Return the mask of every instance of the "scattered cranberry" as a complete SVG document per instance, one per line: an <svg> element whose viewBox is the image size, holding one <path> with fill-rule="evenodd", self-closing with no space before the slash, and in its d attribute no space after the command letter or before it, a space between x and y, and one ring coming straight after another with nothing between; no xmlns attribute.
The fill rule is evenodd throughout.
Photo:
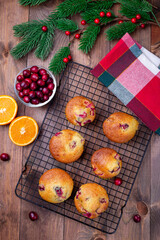
<svg viewBox="0 0 160 240"><path fill-rule="evenodd" d="M99 22L101 21L97 18L93 21L97 24L101 23Z"/></svg>
<svg viewBox="0 0 160 240"><path fill-rule="evenodd" d="M53 83L53 80L50 76L46 82L48 84Z"/></svg>
<svg viewBox="0 0 160 240"><path fill-rule="evenodd" d="M37 84L34 82L33 81L30 85L30 89L33 91L37 89Z"/></svg>
<svg viewBox="0 0 160 240"><path fill-rule="evenodd" d="M10 157L7 153L3 153L0 155L0 159L3 161L7 161L11 158Z"/></svg>
<svg viewBox="0 0 160 240"><path fill-rule="evenodd" d="M36 97L36 95L35 91L30 91L29 94L29 98L32 99Z"/></svg>
<svg viewBox="0 0 160 240"><path fill-rule="evenodd" d="M22 88L23 89L27 89L29 87L29 83L24 80L20 83Z"/></svg>
<svg viewBox="0 0 160 240"><path fill-rule="evenodd" d="M28 89L23 89L23 92L24 96L28 96L30 92L30 91L29 87Z"/></svg>
<svg viewBox="0 0 160 240"><path fill-rule="evenodd" d="M25 78L25 81L29 83L30 85L32 82L33 81L29 78Z"/></svg>
<svg viewBox="0 0 160 240"><path fill-rule="evenodd" d="M41 28L43 32L46 32L48 30L47 26L42 26L42 28Z"/></svg>
<svg viewBox="0 0 160 240"><path fill-rule="evenodd" d="M139 14L137 14L136 17L137 20L140 20L141 19L141 15Z"/></svg>
<svg viewBox="0 0 160 240"><path fill-rule="evenodd" d="M16 89L19 91L22 91L23 88L21 87L21 83L17 83L16 85Z"/></svg>
<svg viewBox="0 0 160 240"><path fill-rule="evenodd" d="M23 71L23 76L25 77L29 77L31 73L30 70L27 69Z"/></svg>
<svg viewBox="0 0 160 240"><path fill-rule="evenodd" d="M29 103L30 102L30 98L28 96L24 96L23 100L25 103Z"/></svg>
<svg viewBox="0 0 160 240"><path fill-rule="evenodd" d="M20 81L24 80L24 76L22 75L18 75L17 77L17 81L22 82Z"/></svg>
<svg viewBox="0 0 160 240"><path fill-rule="evenodd" d="M75 38L78 39L80 38L80 34L75 34Z"/></svg>
<svg viewBox="0 0 160 240"><path fill-rule="evenodd" d="M114 179L114 184L118 186L120 186L122 183L122 179L117 177L117 178Z"/></svg>
<svg viewBox="0 0 160 240"><path fill-rule="evenodd" d="M132 18L131 21L132 23L136 23L137 21L137 19L136 18Z"/></svg>
<svg viewBox="0 0 160 240"><path fill-rule="evenodd" d="M106 15L109 19L112 15L112 13L111 12L107 12Z"/></svg>
<svg viewBox="0 0 160 240"><path fill-rule="evenodd" d="M23 98L24 96L23 91L20 91L19 93L19 97Z"/></svg>
<svg viewBox="0 0 160 240"><path fill-rule="evenodd" d="M123 20L121 20L118 22L119 24L123 23Z"/></svg>
<svg viewBox="0 0 160 240"><path fill-rule="evenodd" d="M40 78L39 77L37 73L33 73L32 75L31 73L31 79L32 81L36 81Z"/></svg>
<svg viewBox="0 0 160 240"><path fill-rule="evenodd" d="M40 91L36 91L36 96L39 98L43 98L43 93Z"/></svg>
<svg viewBox="0 0 160 240"><path fill-rule="evenodd" d="M47 81L49 76L48 74L44 74L43 76L42 74L42 80Z"/></svg>
<svg viewBox="0 0 160 240"><path fill-rule="evenodd" d="M82 25L85 25L86 23L85 19L84 21L83 19L81 22Z"/></svg>
<svg viewBox="0 0 160 240"><path fill-rule="evenodd" d="M66 36L67 35L70 35L72 33L69 31L65 31Z"/></svg>
<svg viewBox="0 0 160 240"><path fill-rule="evenodd" d="M50 83L47 88L50 90L53 90L54 88L54 84L52 83Z"/></svg>
<svg viewBox="0 0 160 240"><path fill-rule="evenodd" d="M101 11L103 12L100 12L99 16L100 14L100 17L104 17L105 16L105 12Z"/></svg>
<svg viewBox="0 0 160 240"><path fill-rule="evenodd" d="M40 100L37 98L35 98L31 100L31 103L35 105L39 104Z"/></svg>
<svg viewBox="0 0 160 240"><path fill-rule="evenodd" d="M30 70L31 70L32 73L38 73L39 69L37 66L32 66Z"/></svg>
<svg viewBox="0 0 160 240"><path fill-rule="evenodd" d="M38 219L38 216L36 212L33 211L29 213L29 218L33 221L34 221Z"/></svg>
<svg viewBox="0 0 160 240"><path fill-rule="evenodd" d="M46 101L50 98L49 97L48 95L44 95L43 98L44 101Z"/></svg>
<svg viewBox="0 0 160 240"><path fill-rule="evenodd" d="M139 223L141 220L141 216L138 214L134 215L133 218L134 222Z"/></svg>
<svg viewBox="0 0 160 240"><path fill-rule="evenodd" d="M72 60L72 56L70 55L68 55L68 59L71 60Z"/></svg>
<svg viewBox="0 0 160 240"><path fill-rule="evenodd" d="M145 24L141 24L141 26L140 24L141 28L145 28Z"/></svg>
<svg viewBox="0 0 160 240"><path fill-rule="evenodd" d="M40 75L47 74L46 70L44 69L40 69L39 72Z"/></svg>
<svg viewBox="0 0 160 240"><path fill-rule="evenodd" d="M68 58L64 58L63 61L64 63L68 63L69 59Z"/></svg>
<svg viewBox="0 0 160 240"><path fill-rule="evenodd" d="M37 82L38 85L41 86L45 86L45 82L41 79L40 78Z"/></svg>
<svg viewBox="0 0 160 240"><path fill-rule="evenodd" d="M42 91L43 93L43 94L47 95L49 93L49 89L46 87L44 87Z"/></svg>

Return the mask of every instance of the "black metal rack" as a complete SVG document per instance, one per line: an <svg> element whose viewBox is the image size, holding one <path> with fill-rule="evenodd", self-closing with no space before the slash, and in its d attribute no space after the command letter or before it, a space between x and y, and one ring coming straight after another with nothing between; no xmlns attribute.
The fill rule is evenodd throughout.
<svg viewBox="0 0 160 240"><path fill-rule="evenodd" d="M112 113L118 111L126 112L134 116L134 114L127 108L100 82L90 73L90 68L77 63L71 62L67 67L62 76L60 82L60 86L53 100L48 109L41 127L39 135L34 144L26 163L27 173L23 171L17 184L15 191L17 196L27 201L48 209L109 234L114 233L117 229L122 213L130 194L145 153L151 137L152 133L139 119L140 126L136 135L132 140L125 144L120 144L109 141L103 133L102 126L104 120ZM40 177L45 171L55 167L62 168L70 174L74 181L74 188L72 196L65 202L58 204L52 204L45 201L38 195L38 182ZM93 219L89 219L79 214L74 205L73 200L78 187L88 182L95 182L103 186L108 192L110 202L107 211L102 214L97 218ZM49 140L55 133L67 128L78 131L86 140L84 153L78 161L68 164L61 163L54 160L49 151ZM107 180L103 180L95 176L91 166L90 160L93 152L103 147L113 148L121 155L123 164L121 172L119 176L123 181L121 186L114 185L113 179ZM67 121L65 115L65 106L70 99L77 95L81 95L85 96L93 101L96 107L96 120L84 127L74 126Z"/></svg>

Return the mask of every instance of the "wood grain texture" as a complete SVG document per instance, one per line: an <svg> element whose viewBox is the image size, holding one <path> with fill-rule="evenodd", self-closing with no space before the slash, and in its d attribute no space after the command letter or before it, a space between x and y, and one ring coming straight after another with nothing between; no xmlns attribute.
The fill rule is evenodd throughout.
<svg viewBox="0 0 160 240"><path fill-rule="evenodd" d="M8 134L8 126L0 126L0 135L3 136L3 142L0 143L0 152L9 152L12 159L8 162L0 162L0 180L1 184L0 193L0 240L45 240L133 240L158 240L160 233L160 223L159 219L160 211L160 195L159 178L160 165L158 161L160 153L160 137L154 134L144 159L137 178L127 205L124 209L123 216L118 229L115 234L111 235L104 234L89 227L54 213L31 204L16 197L14 193L14 190L22 169L26 161L32 145L23 148L13 145L9 139ZM49 0L42 5L30 8L20 6L17 0L8 1L0 0L0 21L2 26L0 30L0 94L7 94L12 96L17 100L19 107L18 115L26 115L34 117L40 126L48 106L35 109L25 107L18 101L14 93L13 86L15 76L23 67L35 64L47 67L54 53L62 46L67 46L68 39L63 32L57 31L54 45L54 49L46 61L38 60L32 53L20 60L15 60L9 55L9 51L19 40L13 36L12 26L26 21L29 19L42 19L50 13L61 0ZM109 42L105 40L104 29L98 39L93 49L88 56L78 50L79 40L75 40L71 48L71 52L74 61L93 67L106 55L118 41ZM157 34L159 29L155 27L147 27L143 30L136 31L132 36L141 44L149 50L152 43L160 42L160 34ZM39 220L35 222L30 221L28 217L28 213L33 210L39 214ZM133 215L138 212L141 212L142 218L142 222L139 224L134 223L132 220ZM137 202L144 202L146 211L141 207L137 206ZM75 19L80 23L80 17L76 16L72 18ZM159 4L159 0L152 1L155 5ZM116 5L115 12L118 9Z"/></svg>

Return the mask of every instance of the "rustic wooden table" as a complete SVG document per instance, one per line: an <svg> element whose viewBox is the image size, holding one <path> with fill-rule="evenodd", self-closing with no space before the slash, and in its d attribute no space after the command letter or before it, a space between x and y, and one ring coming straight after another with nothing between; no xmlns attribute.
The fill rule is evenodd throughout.
<svg viewBox="0 0 160 240"><path fill-rule="evenodd" d="M0 152L8 152L11 156L10 162L0 162L0 240L45 240L106 240L156 240L160 239L160 191L159 178L160 166L159 162L160 148L160 136L153 134L152 138L135 183L130 197L121 220L119 227L115 234L111 235L106 235L102 233L77 222L73 221L62 216L36 206L31 204L16 197L14 191L15 187L32 146L22 147L18 147L11 142L8 136L8 126L0 126ZM18 4L18 0L0 0L0 23L1 21L0 35L0 95L6 94L12 96L17 100L19 108L18 112L18 116L26 115L31 116L37 121L40 127L48 106L40 108L34 109L26 107L19 102L15 95L13 86L15 76L23 67L35 64L47 67L53 55L61 46L65 46L69 39L61 32L57 32L53 51L45 62L40 61L31 53L26 57L18 61L14 60L9 53L10 50L19 40L13 36L13 25L28 21L30 19L45 18L56 6L60 1L49 0L44 4L37 7L23 7ZM109 52L111 48L115 45L116 41L110 42L106 42L104 31L99 37L94 48L88 56L77 50L78 40L73 45L71 51L74 61L93 67ZM143 30L139 30L132 36L141 44L148 49L152 49L159 56L160 52L157 47L160 43L160 31L158 27L147 27ZM132 215L137 211L137 202L143 202L140 206L138 205L139 210L142 216L142 220L140 224L134 223L131 219ZM28 214L31 210L35 210L39 216L39 220L35 222L29 221ZM160 7L159 0L155 0L151 2Z"/></svg>

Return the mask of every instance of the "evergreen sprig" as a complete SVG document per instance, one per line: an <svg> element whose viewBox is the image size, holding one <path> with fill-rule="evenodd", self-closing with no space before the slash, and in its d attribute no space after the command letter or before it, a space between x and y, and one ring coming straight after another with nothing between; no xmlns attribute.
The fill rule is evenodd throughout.
<svg viewBox="0 0 160 240"><path fill-rule="evenodd" d="M128 32L128 33L132 33L137 28L137 24L133 24L132 22L124 22L120 24L117 24L113 26L106 31L106 35L108 40L121 39L119 38L123 37L124 34Z"/></svg>
<svg viewBox="0 0 160 240"><path fill-rule="evenodd" d="M67 57L68 57L68 56L70 53L70 48L68 47L63 47L59 49L52 59L49 66L49 70L51 71L56 75L60 73L62 71L63 71L66 66L66 63L63 62L63 59Z"/></svg>
<svg viewBox="0 0 160 240"><path fill-rule="evenodd" d="M86 53L88 53L90 51L94 44L100 31L100 26L98 25L89 25L86 30L85 30L81 39L80 40L79 49Z"/></svg>
<svg viewBox="0 0 160 240"><path fill-rule="evenodd" d="M87 10L93 9L91 10L95 9L101 11L103 10L101 9L110 9L113 5L115 1L113 0L109 0L105 1L103 0L99 0L97 1L93 1L88 3L87 8Z"/></svg>
<svg viewBox="0 0 160 240"><path fill-rule="evenodd" d="M152 5L148 2L145 0L117 0L117 2L122 4L123 5L129 10L133 9L137 11L138 14L138 11L148 12L152 12Z"/></svg>
<svg viewBox="0 0 160 240"><path fill-rule="evenodd" d="M78 30L78 25L73 21L69 19L61 18L63 19L57 19L54 24L55 24L56 28L57 28L62 31L68 31L73 32L77 30Z"/></svg>
<svg viewBox="0 0 160 240"><path fill-rule="evenodd" d="M113 14L112 15L109 19L107 16L103 17L100 17L99 13L101 12L97 9L91 9L85 12L81 13L82 18L88 23L92 23L93 24L95 19L97 18L99 19L101 24L106 24L111 21L115 18L115 16L113 12L113 11L106 9L102 9L100 10L105 12L109 11Z"/></svg>
<svg viewBox="0 0 160 240"><path fill-rule="evenodd" d="M121 6L120 12L122 16L125 16L131 19L132 18L134 18L137 14L137 13L141 15L141 21L145 22L146 21L150 21L152 20L149 13L141 10L139 8L138 12L137 10L133 8L128 11L128 8L126 6L122 5Z"/></svg>
<svg viewBox="0 0 160 240"><path fill-rule="evenodd" d="M27 5L33 6L38 5L48 0L19 0L20 5L28 6Z"/></svg>

